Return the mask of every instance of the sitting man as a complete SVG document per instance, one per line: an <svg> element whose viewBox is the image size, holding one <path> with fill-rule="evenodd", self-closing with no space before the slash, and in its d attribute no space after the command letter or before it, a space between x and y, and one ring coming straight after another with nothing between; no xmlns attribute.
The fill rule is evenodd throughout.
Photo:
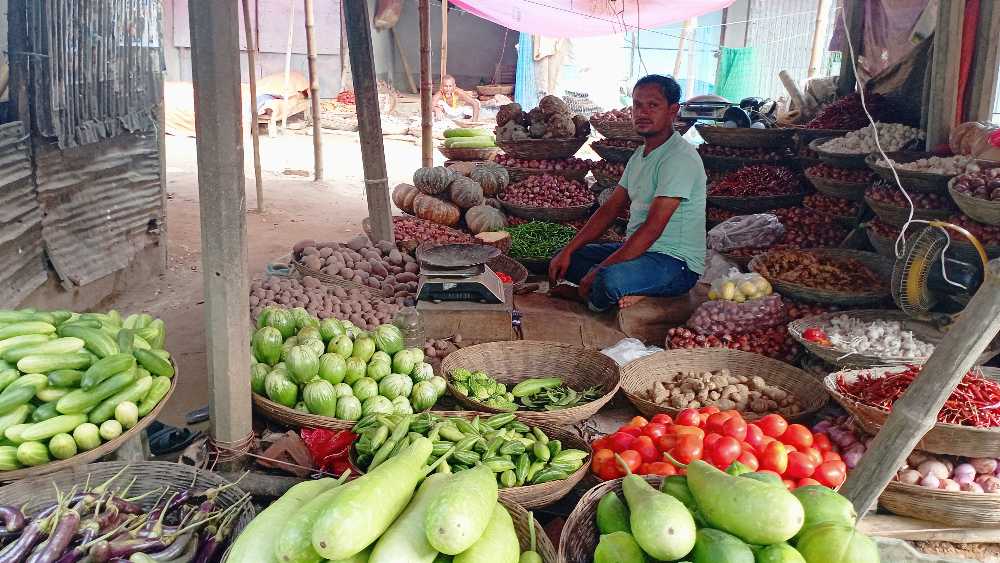
<svg viewBox="0 0 1000 563"><path fill-rule="evenodd" d="M638 80L633 89L633 119L636 132L646 140L629 159L620 182L607 202L603 204L569 243L551 262L549 276L553 284L564 279L579 286L554 286L552 296L584 300L594 311L605 311L616 305L626 307L647 296L678 296L690 291L703 271L706 249L705 207L706 203L706 176L702 162L695 148L673 130L673 124L679 110L680 87L673 78L657 75L650 75ZM614 244L588 244L602 236L626 210L630 213L626 241Z"/></svg>
<svg viewBox="0 0 1000 563"><path fill-rule="evenodd" d="M471 118L474 122L479 120L481 105L478 99L472 95L457 87L455 80L451 75L444 75L441 80L440 90L432 97L432 105L435 119L441 119L446 117L453 120Z"/></svg>

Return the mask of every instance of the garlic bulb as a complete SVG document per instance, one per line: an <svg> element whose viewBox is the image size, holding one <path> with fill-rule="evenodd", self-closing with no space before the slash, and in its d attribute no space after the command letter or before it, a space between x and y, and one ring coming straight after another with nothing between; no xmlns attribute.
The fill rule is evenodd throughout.
<svg viewBox="0 0 1000 563"><path fill-rule="evenodd" d="M822 150L837 153L866 154L878 151L873 127L870 125L861 129L849 132L845 136L836 138L819 145ZM882 149L886 152L898 151L914 140L923 139L925 135L922 131L902 124L892 123L877 123L879 139Z"/></svg>
<svg viewBox="0 0 1000 563"><path fill-rule="evenodd" d="M926 358L934 351L934 345L918 339L911 331L903 329L901 323L894 321L875 320L867 322L847 315L839 315L832 318L824 329L833 347L846 353L863 353L877 356L907 358Z"/></svg>
<svg viewBox="0 0 1000 563"><path fill-rule="evenodd" d="M904 163L893 161L893 165L896 169L923 172L927 172L945 175L958 175L967 172L974 172L980 170L980 166L972 157L964 155L956 155L954 156L944 157L934 156L920 159L910 162ZM880 159L877 163L881 166L888 166L888 162L884 159Z"/></svg>

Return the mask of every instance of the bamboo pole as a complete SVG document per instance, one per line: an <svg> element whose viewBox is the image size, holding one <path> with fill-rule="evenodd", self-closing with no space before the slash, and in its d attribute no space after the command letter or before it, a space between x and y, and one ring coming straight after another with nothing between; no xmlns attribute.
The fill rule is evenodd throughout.
<svg viewBox="0 0 1000 563"><path fill-rule="evenodd" d="M422 166L428 167L433 165L433 110L431 104L433 86L430 68L431 63L430 50L430 35L429 0L419 0L420 50L420 80L421 116Z"/></svg>
<svg viewBox="0 0 1000 563"><path fill-rule="evenodd" d="M693 30L695 19L688 19L684 23L678 45L678 49L672 76L675 78L679 75L681 69L685 45L688 36ZM635 33L639 33L638 29Z"/></svg>
<svg viewBox="0 0 1000 563"><path fill-rule="evenodd" d="M253 37L253 27L250 20L249 5L249 0L242 0L244 30L246 41L249 72L250 105L250 126L253 150L255 181L258 213L263 213L265 209L262 179L262 173L258 122L259 118L257 107L256 58L256 42Z"/></svg>
<svg viewBox="0 0 1000 563"><path fill-rule="evenodd" d="M447 73L448 45L448 22L449 0L441 0L441 40L440 73L439 77L443 78Z"/></svg>
<svg viewBox="0 0 1000 563"><path fill-rule="evenodd" d="M807 77L811 79L817 76L825 50L824 45L829 24L829 16L831 4L831 0L818 0L817 11L814 28L814 31Z"/></svg>
<svg viewBox="0 0 1000 563"><path fill-rule="evenodd" d="M294 26L295 0L289 0L290 4L289 21L286 50L286 55L284 69L284 79L282 93L283 96L282 105L285 109L282 121L282 130L287 124L288 110L287 101L290 97L289 88L291 59L293 46ZM272 123L277 122L273 118Z"/></svg>
<svg viewBox="0 0 1000 563"><path fill-rule="evenodd" d="M307 46L309 79L310 79L310 96L313 125L314 171L314 181L321 181L324 177L320 111L320 94L319 77L317 69L317 53L314 29L314 19L313 0L304 0L305 29Z"/></svg>
<svg viewBox="0 0 1000 563"><path fill-rule="evenodd" d="M856 57L862 52L863 40L864 6L862 0L843 0L841 16L845 22L845 31L850 37ZM850 50L845 47L841 59L841 67L837 84L837 96L845 96L856 91L857 84L855 73L855 65L856 61L852 58Z"/></svg>
<svg viewBox="0 0 1000 563"><path fill-rule="evenodd" d="M398 36L393 27L389 32L399 55L403 66L408 85L412 94L416 94L419 92L406 54L403 49L398 39Z"/></svg>

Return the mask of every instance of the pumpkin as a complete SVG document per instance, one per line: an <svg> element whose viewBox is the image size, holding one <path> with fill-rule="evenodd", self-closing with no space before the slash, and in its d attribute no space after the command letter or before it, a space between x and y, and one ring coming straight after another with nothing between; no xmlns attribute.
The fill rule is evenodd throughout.
<svg viewBox="0 0 1000 563"><path fill-rule="evenodd" d="M506 168L495 163L490 162L477 165L470 174L470 178L481 185L485 197L494 197L504 191L508 185L510 180L508 172Z"/></svg>
<svg viewBox="0 0 1000 563"><path fill-rule="evenodd" d="M393 203L401 210L409 214L413 214L413 202L415 197L420 193L415 186L404 183L400 183L393 189L392 198Z"/></svg>
<svg viewBox="0 0 1000 563"><path fill-rule="evenodd" d="M471 232L477 235L482 232L499 231L505 229L507 225L506 218L503 212L487 205L478 205L467 210L465 217L466 224Z"/></svg>
<svg viewBox="0 0 1000 563"><path fill-rule="evenodd" d="M457 177L451 184L449 188L449 196L452 202L464 209L468 209L483 204L485 200L483 190L480 184L469 178L461 177Z"/></svg>
<svg viewBox="0 0 1000 563"><path fill-rule="evenodd" d="M473 170L477 165L473 162L456 162L447 166L447 168L455 174L468 177Z"/></svg>
<svg viewBox="0 0 1000 563"><path fill-rule="evenodd" d="M424 167L418 169L414 172L413 179L415 187L422 193L432 195L443 193L453 181L456 176L453 172L442 166Z"/></svg>
<svg viewBox="0 0 1000 563"><path fill-rule="evenodd" d="M460 209L452 203L421 193L414 198L413 205L414 214L419 218L448 226L454 226L459 222L461 215Z"/></svg>

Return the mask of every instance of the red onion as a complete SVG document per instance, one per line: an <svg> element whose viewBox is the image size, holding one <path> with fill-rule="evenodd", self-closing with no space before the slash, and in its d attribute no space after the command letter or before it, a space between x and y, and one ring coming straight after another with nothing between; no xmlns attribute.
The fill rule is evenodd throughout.
<svg viewBox="0 0 1000 563"><path fill-rule="evenodd" d="M924 487L935 489L939 488L941 481L936 475L932 474L927 474L920 480L919 484ZM848 465L849 469L851 466L849 463Z"/></svg>

